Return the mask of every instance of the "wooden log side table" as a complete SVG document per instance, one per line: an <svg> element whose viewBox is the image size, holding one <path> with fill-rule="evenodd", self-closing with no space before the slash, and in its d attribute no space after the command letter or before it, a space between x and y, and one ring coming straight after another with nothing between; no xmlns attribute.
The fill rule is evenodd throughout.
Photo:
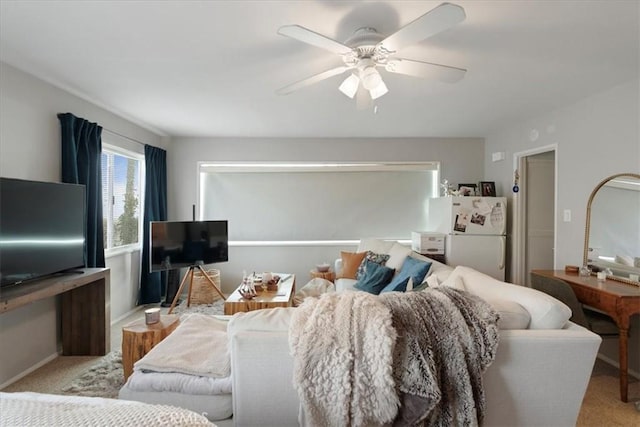
<svg viewBox="0 0 640 427"><path fill-rule="evenodd" d="M312 279L316 278L320 278L325 279L333 283L335 281L336 275L335 277L335 272L331 270L324 272L320 272L316 269L312 269L310 272L310 276Z"/></svg>
<svg viewBox="0 0 640 427"><path fill-rule="evenodd" d="M176 329L179 324L179 315L161 315L159 322L153 324L147 325L144 318L141 319L124 326L122 330L122 359L124 375L125 382L132 373L134 364L151 350L156 345Z"/></svg>

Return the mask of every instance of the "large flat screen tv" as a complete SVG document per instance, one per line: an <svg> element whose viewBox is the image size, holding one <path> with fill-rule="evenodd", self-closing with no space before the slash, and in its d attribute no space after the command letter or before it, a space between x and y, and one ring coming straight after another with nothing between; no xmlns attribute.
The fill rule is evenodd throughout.
<svg viewBox="0 0 640 427"><path fill-rule="evenodd" d="M85 221L85 187L81 185L32 181L9 178L0 178L0 286L7 286L65 271L84 267Z"/></svg>
<svg viewBox="0 0 640 427"><path fill-rule="evenodd" d="M150 222L151 232L150 271L154 272L188 267L200 264L210 264L228 261L228 224L226 220L215 220L210 221L154 221Z"/></svg>

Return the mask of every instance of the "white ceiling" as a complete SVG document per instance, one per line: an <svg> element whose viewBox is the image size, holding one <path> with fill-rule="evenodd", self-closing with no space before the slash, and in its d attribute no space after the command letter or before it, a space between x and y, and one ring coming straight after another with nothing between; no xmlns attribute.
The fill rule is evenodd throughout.
<svg viewBox="0 0 640 427"><path fill-rule="evenodd" d="M441 3L437 1L154 1L0 1L0 59L81 96L146 127L172 136L329 137L483 137L495 128L567 105L591 94L639 76L639 1L568 1L453 1L465 9L467 20L399 53L406 58L449 65L469 69L464 79L454 85L381 72L390 92L376 102L379 111L356 109L356 104L336 89L345 76L337 76L285 96L275 95L275 89L342 64L338 55L276 34L281 25L298 24L339 41L344 41L358 28L369 25L387 36Z"/></svg>

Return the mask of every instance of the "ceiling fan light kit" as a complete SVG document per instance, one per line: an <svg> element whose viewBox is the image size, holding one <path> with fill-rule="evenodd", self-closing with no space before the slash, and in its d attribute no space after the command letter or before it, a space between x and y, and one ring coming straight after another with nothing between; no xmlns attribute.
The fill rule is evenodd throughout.
<svg viewBox="0 0 640 427"><path fill-rule="evenodd" d="M277 33L340 55L345 65L322 72L279 89L277 93L283 95L351 70L351 73L340 85L338 89L346 96L353 99L361 85L374 101L389 92L378 69L381 68L388 72L426 79L435 79L449 83L457 82L464 77L466 70L461 68L395 57L396 52L400 49L419 42L449 28L465 19L464 8L450 3L443 3L395 32L386 38L371 27L358 28L351 37L343 43L334 40L299 25L288 25L280 27Z"/></svg>

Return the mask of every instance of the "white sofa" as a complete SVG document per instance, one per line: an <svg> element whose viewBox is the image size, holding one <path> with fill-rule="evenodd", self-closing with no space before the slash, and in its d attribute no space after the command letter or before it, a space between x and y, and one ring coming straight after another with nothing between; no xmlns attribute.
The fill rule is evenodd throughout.
<svg viewBox="0 0 640 427"><path fill-rule="evenodd" d="M465 289L487 300L500 312L503 322L500 326L500 341L496 358L483 377L486 399L485 426L574 426L576 421L601 340L599 336L569 321L571 312L565 305L543 293L527 288L502 282L467 267L452 268L434 261L427 279L433 285L452 286ZM299 400L292 384L293 361L289 351L288 334L289 322L294 308L280 308L236 314L229 323L229 332L233 387L233 420L235 426L298 426ZM351 288L354 282L336 282L337 291ZM380 242L361 242L361 248L374 245ZM391 252L393 243L385 247Z"/></svg>

